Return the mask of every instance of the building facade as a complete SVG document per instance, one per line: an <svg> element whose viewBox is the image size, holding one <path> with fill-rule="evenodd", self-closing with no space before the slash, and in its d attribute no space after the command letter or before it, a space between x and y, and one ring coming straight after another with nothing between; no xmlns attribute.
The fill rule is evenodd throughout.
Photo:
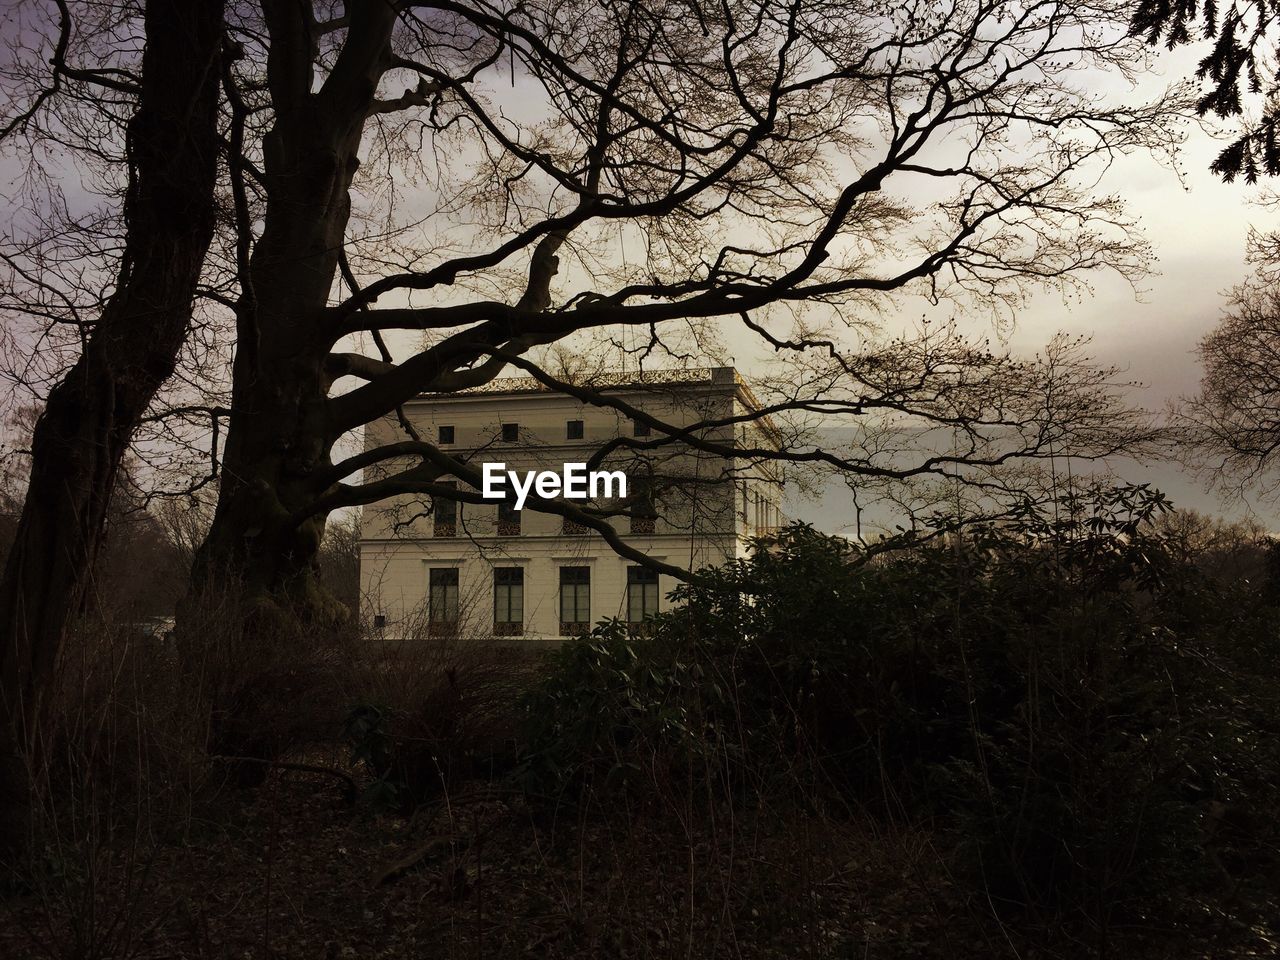
<svg viewBox="0 0 1280 960"><path fill-rule="evenodd" d="M415 433L477 469L485 463L501 463L510 471L546 470L561 473L566 463L583 463L604 448L601 468L626 474L627 497L574 503L616 511L607 521L627 543L648 556L685 569L714 565L744 553L749 538L769 533L781 523L782 482L774 463L761 456L725 456L723 450L777 449L778 437L733 367L649 373L641 377L604 376L584 384L594 392L642 413L638 416L547 390L533 378L498 379L482 389L447 395L422 395L403 409ZM532 508L516 510L512 501L475 503L430 496L400 496L364 509L360 548L361 583L366 621L383 637L475 636L557 640L583 632L602 619L619 618L634 624L667 607L675 579L618 555L598 531ZM373 447L405 439L406 431L395 416L369 427L365 445ZM388 474L412 464L391 460L380 469ZM715 445L714 453L699 447L699 441Z"/></svg>

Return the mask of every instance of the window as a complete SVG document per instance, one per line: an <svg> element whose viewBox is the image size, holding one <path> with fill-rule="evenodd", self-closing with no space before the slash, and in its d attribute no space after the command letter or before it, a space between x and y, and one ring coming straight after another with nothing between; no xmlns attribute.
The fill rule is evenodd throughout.
<svg viewBox="0 0 1280 960"><path fill-rule="evenodd" d="M647 437L651 435L651 429L649 424L641 422L637 420L632 420L633 430L633 435L637 437Z"/></svg>
<svg viewBox="0 0 1280 960"><path fill-rule="evenodd" d="M457 501L445 495L434 495L433 500L433 535L437 537L452 537L456 535L456 530L458 507ZM450 489L456 489L456 482L448 481L438 485Z"/></svg>
<svg viewBox="0 0 1280 960"><path fill-rule="evenodd" d="M657 572L645 567L629 566L627 570L627 621L631 623L640 623L658 612L659 602L659 585Z"/></svg>
<svg viewBox="0 0 1280 960"><path fill-rule="evenodd" d="M499 636L520 636L523 632L523 600L524 570L518 568L496 568L494 572L494 633Z"/></svg>
<svg viewBox="0 0 1280 960"><path fill-rule="evenodd" d="M441 444L453 444L455 441L455 429L453 425L440 425L438 428L438 442Z"/></svg>
<svg viewBox="0 0 1280 960"><path fill-rule="evenodd" d="M434 568L429 571L429 602L428 606L429 632L433 636L450 635L456 632L459 618L459 572L457 568Z"/></svg>
<svg viewBox="0 0 1280 960"><path fill-rule="evenodd" d="M519 423L503 423L501 426L501 436L503 441L508 442L515 442L519 440Z"/></svg>
<svg viewBox="0 0 1280 960"><path fill-rule="evenodd" d="M386 614L376 614L373 618L373 629L380 634L385 630L386 624Z"/></svg>
<svg viewBox="0 0 1280 960"><path fill-rule="evenodd" d="M588 632L590 623L590 568L586 566L560 567L560 628L562 636Z"/></svg>
<svg viewBox="0 0 1280 960"><path fill-rule="evenodd" d="M580 420L569 420L566 424L566 438L572 440L583 439L584 433L584 421Z"/></svg>
<svg viewBox="0 0 1280 960"><path fill-rule="evenodd" d="M752 521L755 532L759 535L766 535L776 531L780 523L780 513L777 506L766 494L758 493L753 493L751 501L752 507Z"/></svg>
<svg viewBox="0 0 1280 960"><path fill-rule="evenodd" d="M630 533L635 534L655 534L657 513L654 504L650 480L646 477L638 476L632 479L632 495L630 507Z"/></svg>
<svg viewBox="0 0 1280 960"><path fill-rule="evenodd" d="M516 510L512 504L506 501L500 501L497 506L497 536L518 536L521 531L521 511Z"/></svg>

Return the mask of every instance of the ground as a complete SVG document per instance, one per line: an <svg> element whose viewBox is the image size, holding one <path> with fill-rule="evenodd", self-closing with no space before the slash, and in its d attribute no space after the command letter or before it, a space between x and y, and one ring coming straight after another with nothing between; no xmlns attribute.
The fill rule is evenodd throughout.
<svg viewBox="0 0 1280 960"><path fill-rule="evenodd" d="M994 921L989 904L962 891L928 832L887 828L858 817L764 808L709 811L704 803L666 803L644 810L593 808L556 814L500 784L468 783L407 816L350 803L333 777L279 769L257 789L223 791L177 835L104 853L92 868L66 863L0 913L0 957L262 958L703 957L921 958L1078 956L1070 943L1047 947L1016 924ZM1128 946L1115 956L1211 955L1167 951L1180 932L1117 929L1115 936Z"/></svg>

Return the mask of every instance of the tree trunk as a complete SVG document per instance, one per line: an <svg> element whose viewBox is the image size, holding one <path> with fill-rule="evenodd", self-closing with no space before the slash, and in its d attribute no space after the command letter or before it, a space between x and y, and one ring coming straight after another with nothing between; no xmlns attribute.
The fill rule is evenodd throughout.
<svg viewBox="0 0 1280 960"><path fill-rule="evenodd" d="M316 334L337 270L337 258L350 209L347 194L355 164L354 145L343 151L317 122L306 139L312 141L290 152L300 160L281 173L268 159L268 183L279 188L268 203L264 229L249 266L253 295L242 300L231 409L218 505L208 538L196 557L196 590L235 591L250 616L266 608L285 607L305 620L333 620L338 607L322 590L317 575L317 556L324 525L323 515L298 521L295 514L318 497L317 477L332 464L329 452L333 441L327 417L328 378L324 364L331 345Z"/></svg>
<svg viewBox="0 0 1280 960"><path fill-rule="evenodd" d="M0 855L21 850L26 833L29 797L28 764L40 742L42 701L52 679L62 638L81 601L102 538L114 481L136 427L160 386L172 373L189 326L197 281L214 231L218 148L218 91L222 19L222 0L148 0L145 12L146 42L138 107L126 133L132 180L124 203L126 238L116 286L73 369L52 391L34 430L30 483L16 535L0 584L0 630L5 638L0 683Z"/></svg>
<svg viewBox="0 0 1280 960"><path fill-rule="evenodd" d="M190 593L179 609L178 636L191 670L209 678L202 661L217 647L216 664L232 668L211 676L209 752L230 757L271 759L284 747L270 717L289 673L304 668L305 651L289 647L289 639L303 637L313 647L346 617L346 608L328 592L319 576L319 550L326 517L308 510L328 484L334 435L330 423L326 361L332 345L322 323L335 278L350 211L349 197L367 105L373 95L394 16L392 4L373 4L358 9L346 43L369 39L367 20L381 20L382 43L372 42L368 72L346 78L364 91L344 104L311 92L311 82L292 75L288 66L309 74L311 50L306 25L295 18L299 7L271 6L272 59L278 66L272 88L275 122L264 142L264 180L267 196L263 231L254 248L237 310L237 343L231 408L217 508L208 536L197 553ZM242 787L259 783L268 767L241 760L227 770ZM206 636L211 611L230 611L215 618L226 625L225 632Z"/></svg>
<svg viewBox="0 0 1280 960"><path fill-rule="evenodd" d="M267 197L263 231L254 249L237 317L238 349L233 377L233 395L218 505L210 532L197 557L192 597L237 595L251 625L262 614L270 624L277 613L315 625L333 624L346 610L324 588L318 576L318 555L325 515L303 515L325 489L335 435L330 422L326 362L333 344L321 323L334 285L350 211L350 192L365 120L387 60L396 11L390 3L355 7L340 57L319 91L312 91L312 46L308 24L295 5L266 3L271 43L269 72L275 121L264 142L264 181Z"/></svg>

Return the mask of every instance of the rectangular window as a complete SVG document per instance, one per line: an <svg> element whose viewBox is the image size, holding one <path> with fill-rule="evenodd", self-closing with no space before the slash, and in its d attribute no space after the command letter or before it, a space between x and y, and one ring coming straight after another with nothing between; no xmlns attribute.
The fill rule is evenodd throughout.
<svg viewBox="0 0 1280 960"><path fill-rule="evenodd" d="M443 635L455 632L459 618L459 572L457 568L432 568L429 572L429 598L428 611L431 635Z"/></svg>
<svg viewBox="0 0 1280 960"><path fill-rule="evenodd" d="M373 629L380 634L385 630L386 624L386 618L385 614L376 614L373 618Z"/></svg>
<svg viewBox="0 0 1280 960"><path fill-rule="evenodd" d="M584 435L584 421L580 420L569 420L566 424L566 438L571 440L582 439Z"/></svg>
<svg viewBox="0 0 1280 960"><path fill-rule="evenodd" d="M590 568L586 566L560 567L560 618L562 635L571 635L588 631L590 622Z"/></svg>
<svg viewBox="0 0 1280 960"><path fill-rule="evenodd" d="M659 584L657 572L645 567L629 566L627 570L627 620L631 623L640 623L659 612Z"/></svg>
<svg viewBox="0 0 1280 960"><path fill-rule="evenodd" d="M649 424L637 420L633 420L633 435L637 437L647 437L651 435L651 429Z"/></svg>
<svg viewBox="0 0 1280 960"><path fill-rule="evenodd" d="M523 631L523 598L524 572L522 568L495 568L494 573L494 631L496 635L503 636L521 635Z"/></svg>
<svg viewBox="0 0 1280 960"><path fill-rule="evenodd" d="M438 428L438 442L441 444L453 444L455 441L455 429L453 425L440 425Z"/></svg>
<svg viewBox="0 0 1280 960"><path fill-rule="evenodd" d="M501 432L502 440L506 442L515 442L519 440L519 423L503 423L501 426Z"/></svg>
<svg viewBox="0 0 1280 960"><path fill-rule="evenodd" d="M443 494L433 495L433 535L437 537L452 537L456 535L456 531L458 507L457 501ZM449 481L437 485L449 489L456 489L456 482Z"/></svg>
<svg viewBox="0 0 1280 960"><path fill-rule="evenodd" d="M502 536L518 536L521 531L521 511L516 510L513 504L503 500L497 504L497 535Z"/></svg>

